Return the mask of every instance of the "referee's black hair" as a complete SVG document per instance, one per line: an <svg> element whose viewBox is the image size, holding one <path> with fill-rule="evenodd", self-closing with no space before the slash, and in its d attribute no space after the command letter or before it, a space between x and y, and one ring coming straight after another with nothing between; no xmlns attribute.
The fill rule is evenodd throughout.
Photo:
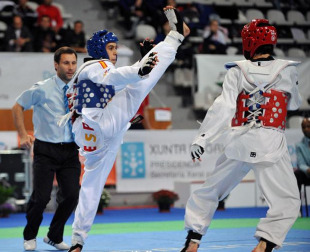
<svg viewBox="0 0 310 252"><path fill-rule="evenodd" d="M67 46L63 47L62 47L56 50L56 52L54 54L54 62L59 63L60 61L61 55L64 54L74 54L77 59L77 54L75 50L69 47L65 47Z"/></svg>

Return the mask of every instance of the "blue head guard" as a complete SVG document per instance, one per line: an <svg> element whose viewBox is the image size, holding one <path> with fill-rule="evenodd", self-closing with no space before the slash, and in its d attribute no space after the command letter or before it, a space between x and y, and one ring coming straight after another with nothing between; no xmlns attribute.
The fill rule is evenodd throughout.
<svg viewBox="0 0 310 252"><path fill-rule="evenodd" d="M117 42L118 40L117 36L113 33L106 30L102 30L95 32L91 38L87 41L87 50L90 57L97 59L103 58L105 59L109 59L106 49L106 45L111 42Z"/></svg>

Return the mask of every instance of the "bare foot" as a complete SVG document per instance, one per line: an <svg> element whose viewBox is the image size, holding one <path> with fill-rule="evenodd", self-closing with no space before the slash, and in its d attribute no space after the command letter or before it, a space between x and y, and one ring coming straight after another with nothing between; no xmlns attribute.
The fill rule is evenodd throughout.
<svg viewBox="0 0 310 252"><path fill-rule="evenodd" d="M78 248L72 251L73 252L81 252L81 250L82 249Z"/></svg>
<svg viewBox="0 0 310 252"><path fill-rule="evenodd" d="M177 31L185 37L186 37L190 34L190 30L189 28L183 20L183 19L177 10L172 6L165 6L163 10L168 20L171 30Z"/></svg>
<svg viewBox="0 0 310 252"><path fill-rule="evenodd" d="M252 252L265 252L267 245L268 244L264 241L260 241L256 247Z"/></svg>
<svg viewBox="0 0 310 252"><path fill-rule="evenodd" d="M186 252L197 252L198 250L199 244L194 242L190 241L188 248L187 247Z"/></svg>
<svg viewBox="0 0 310 252"><path fill-rule="evenodd" d="M82 245L78 244L71 246L71 248L67 251L70 252L81 252L83 247Z"/></svg>

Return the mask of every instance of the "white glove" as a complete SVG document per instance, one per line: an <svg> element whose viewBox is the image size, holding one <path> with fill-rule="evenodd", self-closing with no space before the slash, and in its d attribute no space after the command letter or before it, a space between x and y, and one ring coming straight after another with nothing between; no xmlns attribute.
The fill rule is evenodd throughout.
<svg viewBox="0 0 310 252"><path fill-rule="evenodd" d="M200 158L201 156L204 152L204 148L202 146L195 144L194 143L191 147L191 153L192 159L195 163L195 159L199 159L197 160L201 161Z"/></svg>
<svg viewBox="0 0 310 252"><path fill-rule="evenodd" d="M146 58L142 64L142 65L139 70L139 73L138 71L139 76L143 77L151 72L152 70L156 65L158 61L157 53L153 52L152 53L151 52L147 58Z"/></svg>

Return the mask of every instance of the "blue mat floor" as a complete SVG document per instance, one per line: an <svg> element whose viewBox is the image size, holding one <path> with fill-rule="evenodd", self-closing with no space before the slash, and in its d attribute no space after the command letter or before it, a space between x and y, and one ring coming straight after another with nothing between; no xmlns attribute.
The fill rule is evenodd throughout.
<svg viewBox="0 0 310 252"><path fill-rule="evenodd" d="M135 233L105 234L91 234L88 238L82 252L146 252L169 251L174 252L179 251L185 240L186 232L185 230L173 231L143 232ZM253 236L255 232L255 227L247 227L245 228L232 228L210 229L207 234L203 239L199 251L234 252L250 252L258 244ZM97 215L95 219L95 223L119 223L142 222L175 221L182 221L184 217L184 209L179 209L173 208L171 213L166 214L158 213L158 209L149 209L119 210L105 210L104 215ZM283 248L278 251L310 252L310 230L291 229L284 244ZM231 208L224 211L217 211L215 215L214 219L239 218L259 218L265 216L267 208ZM0 252L18 252L23 251L23 244L22 233L19 238L0 238ZM22 227L26 224L25 214L14 214L7 218L0 219L0 229ZM50 251L56 251L54 248L44 243L42 237L37 237L37 251L43 252ZM53 214L45 212L43 221L41 226L48 226L52 218ZM69 234L63 238L66 243L70 244L71 238ZM72 215L66 224L72 225L73 217Z"/></svg>
<svg viewBox="0 0 310 252"><path fill-rule="evenodd" d="M115 210L105 210L103 215L97 215L95 219L94 223L114 223L133 222L156 221L169 221L184 220L185 209L181 208L172 208L170 213L168 214L159 213L157 208L147 208L143 209L137 209ZM213 219L250 218L260 218L266 215L267 207L258 207L256 208L228 208L223 211L216 211ZM18 214L11 214L9 218L0 219L0 228L11 227L17 227L24 226L26 223L25 213L20 213ZM44 217L41 226L49 226L54 213L44 213ZM74 216L72 215L67 221L67 225L71 225L73 221Z"/></svg>

